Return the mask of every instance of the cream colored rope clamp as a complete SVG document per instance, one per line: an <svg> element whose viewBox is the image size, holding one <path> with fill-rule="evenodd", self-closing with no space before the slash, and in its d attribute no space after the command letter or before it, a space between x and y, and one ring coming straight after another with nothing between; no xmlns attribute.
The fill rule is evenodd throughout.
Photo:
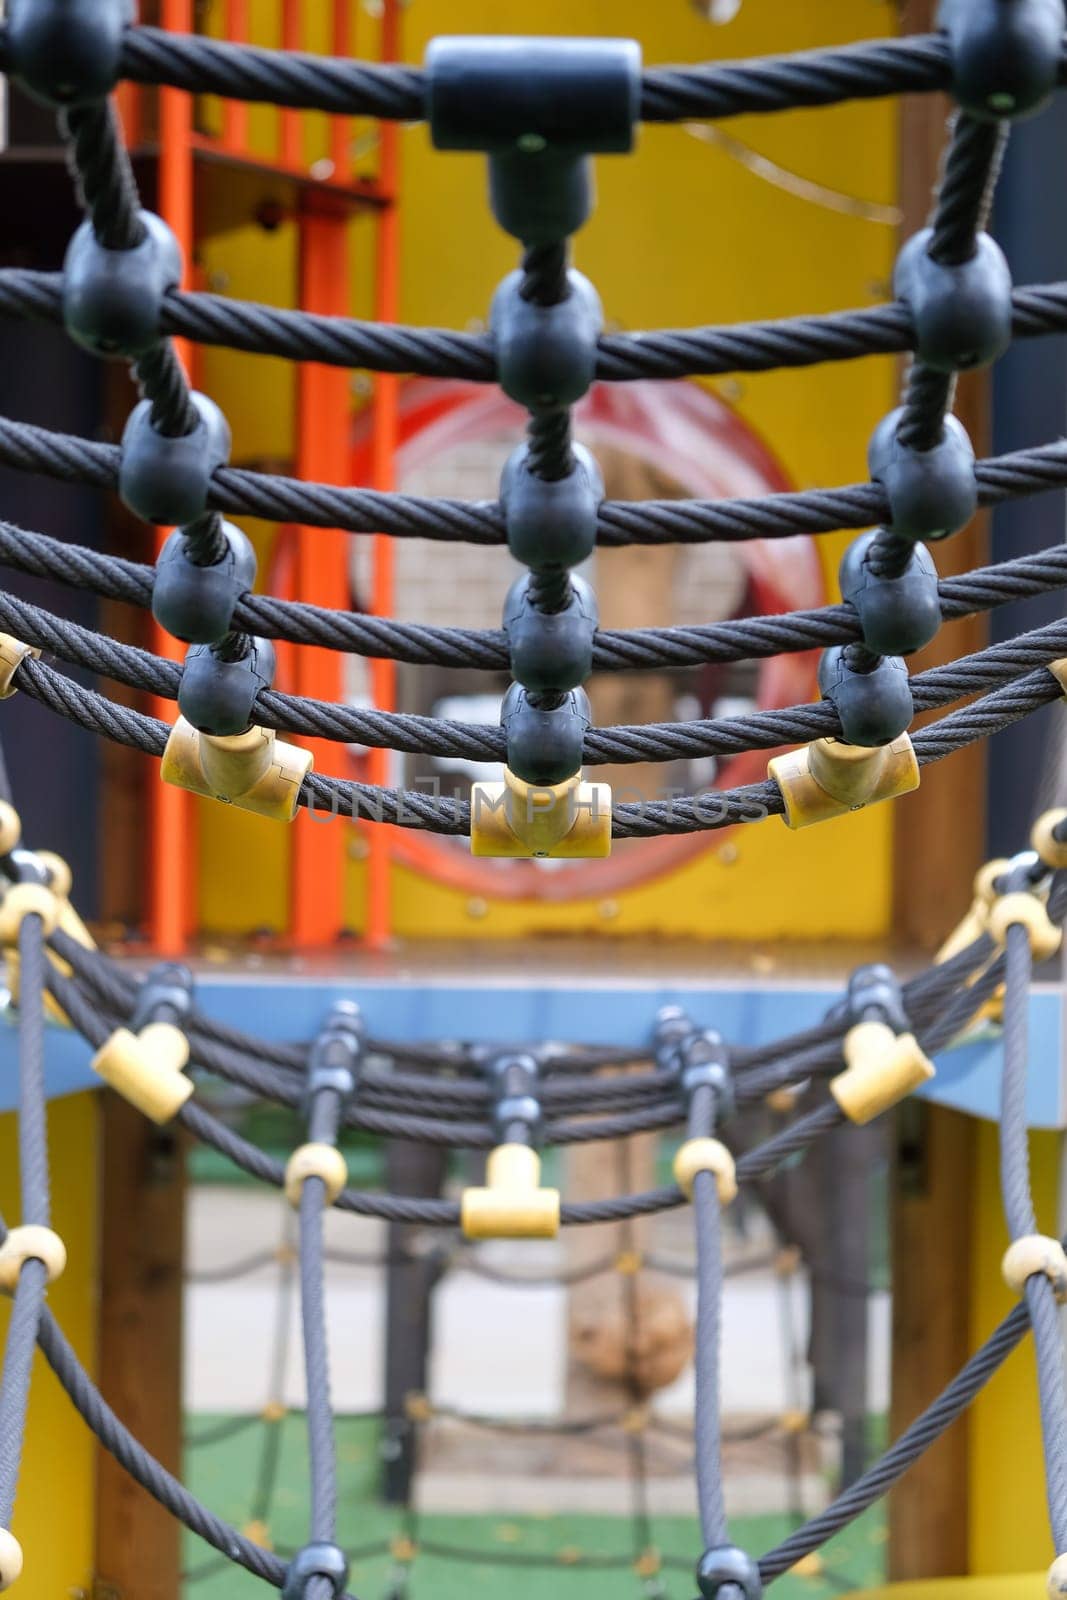
<svg viewBox="0 0 1067 1600"><path fill-rule="evenodd" d="M1026 928L1034 961L1047 959L1059 950L1062 938L1061 930L1050 921L1045 903L1034 895L1023 890L999 896L991 909L989 919L989 932L999 946L1005 947L1008 927L1020 925Z"/></svg>
<svg viewBox="0 0 1067 1600"><path fill-rule="evenodd" d="M1067 824L1067 807L1046 811L1036 820L1032 828L1030 838L1031 845L1045 865L1053 871L1067 869L1067 839L1061 841L1055 837L1055 830Z"/></svg>
<svg viewBox="0 0 1067 1600"><path fill-rule="evenodd" d="M40 1260L45 1266L48 1282L54 1282L63 1274L67 1260L66 1248L60 1236L50 1228L35 1224L27 1224L10 1229L0 1248L0 1290L6 1293L14 1293L24 1262L33 1259Z"/></svg>
<svg viewBox="0 0 1067 1600"><path fill-rule="evenodd" d="M305 1180L318 1177L325 1187L328 1204L333 1205L348 1182L348 1170L344 1157L335 1146L322 1142L309 1142L294 1150L288 1161L285 1171L285 1194L291 1206L299 1208Z"/></svg>
<svg viewBox="0 0 1067 1600"><path fill-rule="evenodd" d="M1045 1275L1052 1285L1057 1301L1067 1301L1067 1256L1060 1241L1052 1237L1035 1234L1021 1237L1010 1245L1002 1260L1002 1274L1009 1288L1018 1294L1022 1293L1029 1278L1036 1275Z"/></svg>
<svg viewBox="0 0 1067 1600"><path fill-rule="evenodd" d="M228 803L277 820L293 821L297 812L301 786L313 764L312 752L277 737L275 731L254 725L241 734L220 737L201 733L180 716L170 732L161 762L160 774L163 781L204 797Z"/></svg>
<svg viewBox="0 0 1067 1600"><path fill-rule="evenodd" d="M0 855L7 855L17 848L21 838L21 821L19 815L13 806L5 801L0 801Z"/></svg>
<svg viewBox="0 0 1067 1600"><path fill-rule="evenodd" d="M29 646L8 633L0 633L0 699L9 698L17 692L18 685L13 682L14 675L17 669L27 657L40 658L41 648Z"/></svg>
<svg viewBox="0 0 1067 1600"><path fill-rule="evenodd" d="M174 1117L192 1094L194 1085L184 1071L189 1058L189 1043L181 1029L170 1023L148 1023L137 1035L124 1027L116 1028L92 1059L92 1068L108 1085L155 1123L163 1125Z"/></svg>
<svg viewBox="0 0 1067 1600"><path fill-rule="evenodd" d="M41 920L46 938L54 931L59 919L59 905L56 896L51 889L41 884L27 882L11 885L0 904L0 944L8 948L17 947L22 923L27 915L36 914Z"/></svg>
<svg viewBox="0 0 1067 1600"><path fill-rule="evenodd" d="M689 1139L681 1145L674 1158L673 1171L676 1182L688 1198L692 1198L695 1179L700 1172L707 1171L715 1174L719 1203L726 1206L736 1197L738 1190L734 1158L724 1144L714 1138L701 1137Z"/></svg>
<svg viewBox="0 0 1067 1600"><path fill-rule="evenodd" d="M847 1068L830 1082L830 1091L840 1108L853 1124L864 1125L891 1108L935 1075L935 1069L911 1033L896 1035L888 1024L874 1020L855 1024L845 1036L842 1048Z"/></svg>
<svg viewBox="0 0 1067 1600"><path fill-rule="evenodd" d="M783 820L792 830L809 826L915 790L920 782L919 768L909 736L905 733L887 745L867 748L824 737L769 761L768 774L778 785L784 804Z"/></svg>
<svg viewBox="0 0 1067 1600"><path fill-rule="evenodd" d="M560 1195L558 1189L541 1187L541 1159L535 1148L515 1142L499 1145L491 1151L487 1162L486 1185L467 1188L461 1197L461 1227L466 1238L549 1238L557 1236L560 1224Z"/></svg>
<svg viewBox="0 0 1067 1600"><path fill-rule="evenodd" d="M1051 1600L1063 1600L1067 1595L1067 1554L1062 1554L1057 1556L1049 1568L1047 1576L1047 1593Z"/></svg>
<svg viewBox="0 0 1067 1600"><path fill-rule="evenodd" d="M23 1569L23 1553L19 1541L9 1529L0 1528L0 1591L5 1590L15 1583Z"/></svg>

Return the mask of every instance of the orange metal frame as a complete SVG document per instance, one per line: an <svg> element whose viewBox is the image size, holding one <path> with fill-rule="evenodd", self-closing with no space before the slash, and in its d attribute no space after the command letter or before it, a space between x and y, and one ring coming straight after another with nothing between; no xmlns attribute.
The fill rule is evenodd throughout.
<svg viewBox="0 0 1067 1600"><path fill-rule="evenodd" d="M180 241L187 263L193 261L197 236L194 175L198 156L256 167L300 180L298 306L321 314L349 314L348 223L356 206L369 206L376 222L374 313L382 321L397 320L399 128L381 125L377 179L367 183L352 172L349 118L329 118L329 167L311 173L304 159L302 116L294 110L281 111L276 152L268 161L250 150L248 105L224 101L220 134L211 136L195 129L192 96L164 88L159 95L159 207ZM169 955L182 952L194 927L197 853L190 796L166 785L153 783L148 843L149 931L153 946ZM288 935L297 946L323 946L335 940L343 928L343 888L348 828L338 821L301 815L294 824ZM351 462L349 374L344 370L303 362L297 368L295 471L303 479L345 483ZM328 530L297 529L295 598L344 610L350 598L346 536ZM370 825L364 940L378 948L390 937L390 844L386 827ZM376 381L373 400L374 443L370 476L375 489L392 488L397 430L398 380L382 375ZM343 696L343 658L336 652L304 647L295 653L297 693L334 702ZM378 615L392 610L392 555L389 540L375 535L372 606ZM353 50L353 0L331 0L332 50L342 56ZM385 0L379 45L381 60L398 59L400 46L400 0ZM376 706L389 710L395 705L395 675L392 662L373 661L371 681ZM167 30L189 32L194 24L192 0L163 0L161 22ZM282 41L285 48L300 49L302 0L282 0ZM226 0L225 37L237 43L247 37L249 0ZM138 92L124 85L119 103L130 143L137 141ZM374 751L369 765L373 783L388 782L388 752ZM330 770L337 749L325 741L308 740L323 770ZM156 627L152 645L160 654L181 655L174 642ZM154 713L170 720L174 708L165 703L152 706ZM188 366L196 352L180 350Z"/></svg>

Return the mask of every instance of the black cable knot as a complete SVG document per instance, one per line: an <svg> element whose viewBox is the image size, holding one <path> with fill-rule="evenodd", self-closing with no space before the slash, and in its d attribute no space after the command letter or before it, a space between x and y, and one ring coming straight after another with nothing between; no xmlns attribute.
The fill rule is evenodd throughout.
<svg viewBox="0 0 1067 1600"><path fill-rule="evenodd" d="M696 1571L697 1584L703 1600L762 1600L763 1584L758 1565L754 1559L738 1547L723 1545L706 1550L699 1561Z"/></svg>
<svg viewBox="0 0 1067 1600"><path fill-rule="evenodd" d="M662 1007L657 1015L653 1038L653 1056L659 1071L670 1073L677 1078L680 1091L689 1107L698 1090L710 1090L713 1102L713 1123L717 1124L731 1115L735 1108L736 1098L727 1045L716 1030L699 1028L678 1005Z"/></svg>
<svg viewBox="0 0 1067 1600"><path fill-rule="evenodd" d="M937 22L948 35L952 60L952 90L958 102L974 117L989 119L1014 118L1029 115L1046 103L1056 88L1065 24L1064 0L941 0Z"/></svg>
<svg viewBox="0 0 1067 1600"><path fill-rule="evenodd" d="M913 320L917 360L938 372L954 372L988 365L1007 349L1012 337L1012 276L1004 253L988 233L979 232L973 242L973 252L961 262L936 258L936 228L926 227L907 240L897 258L893 279L894 294L909 307Z"/></svg>
<svg viewBox="0 0 1067 1600"><path fill-rule="evenodd" d="M247 535L233 524L221 520L219 525L223 549L220 559L206 565L192 558L189 547L190 539L186 530L178 527L165 541L156 562L152 594L152 612L156 621L169 633L187 643L212 644L224 639L232 630L234 613L240 600L253 589L257 571L256 551Z"/></svg>
<svg viewBox="0 0 1067 1600"><path fill-rule="evenodd" d="M145 521L161 525L174 525L187 528L207 513L212 474L228 461L231 443L230 428L220 408L206 396L193 390L189 397L197 418L192 431L174 436L165 435L152 424L152 400L144 399L135 406L127 420L121 443L118 489L124 504Z"/></svg>
<svg viewBox="0 0 1067 1600"><path fill-rule="evenodd" d="M126 28L137 21L134 0L8 0L5 16L6 69L33 98L54 108L84 104L105 99L119 80L122 43Z"/></svg>
<svg viewBox="0 0 1067 1600"><path fill-rule="evenodd" d="M901 983L894 971L886 963L869 963L856 968L849 977L846 995L840 1004L829 1013L830 1017L844 1021L849 1028L861 1023L874 1021L886 1024L897 1035L908 1033L911 1025L905 1008Z"/></svg>
<svg viewBox="0 0 1067 1600"><path fill-rule="evenodd" d="M306 1544L295 1554L288 1565L280 1593L280 1600L305 1600L312 1580L318 1576L329 1582L334 1600L341 1600L348 1580L349 1566L343 1550L333 1543L323 1541Z"/></svg>
<svg viewBox="0 0 1067 1600"><path fill-rule="evenodd" d="M823 653L818 670L818 683L822 696L834 706L841 724L841 737L846 743L872 748L890 743L908 729L915 712L907 667L900 656L873 654L865 645L834 646Z"/></svg>
<svg viewBox="0 0 1067 1600"><path fill-rule="evenodd" d="M359 1007L354 1001L340 1000L333 1005L322 1029L310 1045L304 1099L305 1111L320 1094L330 1093L336 1096L341 1117L352 1103L360 1084L366 1040L366 1026Z"/></svg>
<svg viewBox="0 0 1067 1600"><path fill-rule="evenodd" d="M184 1030L192 1011L194 987L193 975L188 968L179 963L163 962L150 969L137 991L133 1004L128 1025L131 1032L137 1033L150 1024L167 1023Z"/></svg>
<svg viewBox="0 0 1067 1600"><path fill-rule="evenodd" d="M540 1067L535 1054L527 1052L503 1052L489 1055L484 1064L484 1071L490 1093L491 1119L495 1137L500 1144L519 1144L537 1148L543 1134L544 1120L540 1094Z"/></svg>
<svg viewBox="0 0 1067 1600"><path fill-rule="evenodd" d="M240 633L228 635L216 644L198 644L191 646L186 655L178 691L178 705L184 719L200 733L225 737L245 733L254 723L256 700L261 691L271 687L276 661L274 645L267 639Z"/></svg>
<svg viewBox="0 0 1067 1600"><path fill-rule="evenodd" d="M161 217L142 209L138 214L143 231L139 242L126 249L109 248L99 240L89 219L81 223L70 240L63 264L63 320L70 337L94 355L134 360L161 341L161 308L164 297L181 283L183 264L179 241Z"/></svg>

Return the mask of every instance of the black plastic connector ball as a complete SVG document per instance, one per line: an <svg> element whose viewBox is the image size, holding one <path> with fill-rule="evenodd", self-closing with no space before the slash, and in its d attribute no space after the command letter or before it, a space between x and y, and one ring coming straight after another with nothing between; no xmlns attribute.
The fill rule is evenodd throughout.
<svg viewBox="0 0 1067 1600"><path fill-rule="evenodd" d="M818 680L821 693L835 708L840 719L843 740L850 744L873 748L890 743L908 728L915 713L907 666L899 656L881 655L869 670L857 670L849 664L847 648L838 646L825 651L820 662Z"/></svg>
<svg viewBox="0 0 1067 1600"><path fill-rule="evenodd" d="M357 1004L350 1001L339 1001L331 1009L325 1026L311 1043L308 1059L307 1077L303 1102L306 1112L319 1093L329 1091L335 1093L343 1109L349 1105L358 1087L366 1032L364 1020Z"/></svg>
<svg viewBox="0 0 1067 1600"><path fill-rule="evenodd" d="M542 305L523 298L520 290L524 275L518 269L503 279L493 297L490 314L490 334L494 345L500 386L510 398L531 411L555 409L574 404L585 395L594 380L598 342L604 321L601 303L592 282L574 270L567 271L568 295L556 304Z"/></svg>
<svg viewBox="0 0 1067 1600"><path fill-rule="evenodd" d="M69 335L96 356L135 358L160 341L160 308L164 296L181 282L182 253L174 233L158 215L143 210L139 213L145 229L141 243L129 249L109 249L99 242L88 219L80 224L68 244L63 267L63 319Z"/></svg>
<svg viewBox="0 0 1067 1600"><path fill-rule="evenodd" d="M523 1142L536 1147L543 1131L543 1113L538 1091L540 1071L536 1056L525 1052L510 1052L490 1057L485 1064L485 1072L489 1087L493 1128L498 1139L515 1142L520 1133Z"/></svg>
<svg viewBox="0 0 1067 1600"><path fill-rule="evenodd" d="M574 776L581 767L585 734L590 726L591 714L588 698L581 689L571 690L561 706L546 710L530 704L526 690L520 684L513 684L504 699L501 712L501 723L507 735L507 764L512 774L526 782L539 785L556 785Z"/></svg>
<svg viewBox="0 0 1067 1600"><path fill-rule="evenodd" d="M178 692L179 709L187 721L202 733L218 736L231 736L245 732L255 720L255 701L260 691L271 686L275 670L275 650L270 640L252 637L246 654L235 660L223 660L210 645L193 645L187 653Z"/></svg>
<svg viewBox="0 0 1067 1600"><path fill-rule="evenodd" d="M208 397L193 390L191 398L199 414L199 424L187 435L171 437L159 433L151 423L151 402L143 399L131 412L122 437L118 491L125 505L143 520L160 525L186 525L196 520L207 511L211 474L228 460L231 442L230 428L222 412Z"/></svg>
<svg viewBox="0 0 1067 1600"><path fill-rule="evenodd" d="M978 507L978 488L973 448L965 429L954 415L945 416L940 441L925 451L903 442L898 433L904 409L898 408L884 417L872 437L867 454L871 478L884 487L890 506L888 525L894 533L909 539L942 539L966 526Z"/></svg>
<svg viewBox="0 0 1067 1600"><path fill-rule="evenodd" d="M910 1023L904 1005L900 980L890 967L883 963L870 963L857 968L849 977L846 1001L846 1014L853 1023L873 1020L884 1021L898 1034L909 1031Z"/></svg>
<svg viewBox="0 0 1067 1600"><path fill-rule="evenodd" d="M192 1008L194 980L189 969L180 963L164 962L151 968L137 991L128 1026L135 1033L150 1023L165 1022L181 1026L190 1015Z"/></svg>
<svg viewBox="0 0 1067 1600"><path fill-rule="evenodd" d="M846 550L839 569L839 580L843 599L855 607L859 617L864 642L872 653L888 656L902 656L921 648L935 636L940 626L941 614L937 573L932 557L924 545L917 543L911 552L907 567L899 576L879 576L870 569L868 557L879 532L873 530L859 536Z"/></svg>
<svg viewBox="0 0 1067 1600"><path fill-rule="evenodd" d="M898 255L893 276L894 293L909 306L915 327L915 347L918 358L927 366L945 372L966 370L990 364L1009 346L1012 333L1012 280L1009 265L999 245L985 232L977 234L975 253L966 261L954 265L937 261L928 253L934 230L925 228L908 239Z"/></svg>
<svg viewBox="0 0 1067 1600"><path fill-rule="evenodd" d="M727 1585L735 1585L747 1600L762 1600L763 1586L758 1566L755 1560L740 1548L733 1546L720 1546L705 1551L696 1568L697 1585L704 1600L720 1600Z"/></svg>
<svg viewBox="0 0 1067 1600"><path fill-rule="evenodd" d="M678 1056L679 1087L688 1099L700 1088L708 1088L714 1097L717 1120L725 1119L732 1113L735 1103L734 1085L729 1067L727 1049L721 1036L713 1030L694 1031L681 1045Z"/></svg>
<svg viewBox="0 0 1067 1600"><path fill-rule="evenodd" d="M596 546L599 507L604 499L604 484L598 465L584 446L574 445L575 467L567 477L555 480L542 479L528 468L528 447L523 443L510 454L501 476L500 497L504 509L508 547L513 558L533 570L576 567L591 556Z"/></svg>
<svg viewBox="0 0 1067 1600"><path fill-rule="evenodd" d="M530 600L531 576L526 573L511 586L505 599L503 623L508 642L511 671L514 679L529 690L562 692L580 686L591 675L594 638L598 624L598 609L594 591L583 579L572 575L570 601L562 611L549 613L538 610Z"/></svg>
<svg viewBox="0 0 1067 1600"><path fill-rule="evenodd" d="M668 1005L660 1008L656 1017L653 1038L653 1054L658 1070L677 1073L681 1070L682 1050L685 1043L696 1031L693 1023L680 1006Z"/></svg>
<svg viewBox="0 0 1067 1600"><path fill-rule="evenodd" d="M1056 89L1065 21L1064 0L941 0L937 25L948 33L952 58L953 93L961 106L974 116L985 120L1022 117L1039 109Z"/></svg>
<svg viewBox="0 0 1067 1600"><path fill-rule="evenodd" d="M176 529L165 541L156 563L152 597L152 612L157 622L173 636L188 643L212 644L224 638L232 629L234 611L240 599L254 587L257 567L255 551L248 537L234 525L224 521L222 527L228 550L221 561L210 566L200 566L191 561L185 549L185 537L182 529Z"/></svg>
<svg viewBox="0 0 1067 1600"><path fill-rule="evenodd" d="M55 108L105 100L119 79L122 40L125 29L136 21L135 0L7 0L5 19L7 70L33 98Z"/></svg>
<svg viewBox="0 0 1067 1600"><path fill-rule="evenodd" d="M426 113L434 146L438 149L493 152L514 149L531 153L547 147L578 154L625 153L631 149L640 112L641 48L634 40L606 38L546 38L492 35L442 37L430 41L424 60L427 88Z"/></svg>
<svg viewBox="0 0 1067 1600"><path fill-rule="evenodd" d="M307 1544L297 1551L288 1565L280 1593L280 1600L306 1600L308 1586L313 1578L322 1577L330 1583L335 1600L343 1596L348 1581L349 1565L343 1550L335 1544L324 1542Z"/></svg>

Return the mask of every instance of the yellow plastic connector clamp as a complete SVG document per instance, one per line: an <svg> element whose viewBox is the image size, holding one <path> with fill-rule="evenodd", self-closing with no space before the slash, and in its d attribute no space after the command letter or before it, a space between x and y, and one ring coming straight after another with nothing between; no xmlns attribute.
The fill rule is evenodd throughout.
<svg viewBox="0 0 1067 1600"><path fill-rule="evenodd" d="M1026 928L1034 961L1041 961L1053 955L1059 950L1062 939L1062 931L1050 921L1044 901L1025 891L1004 894L995 901L989 915L989 932L1001 948L1005 945L1008 927L1019 924Z"/></svg>
<svg viewBox="0 0 1067 1600"><path fill-rule="evenodd" d="M53 1282L60 1277L65 1269L67 1258L66 1248L60 1236L46 1226L28 1224L10 1229L0 1248L0 1290L6 1293L14 1293L23 1264L30 1259L40 1260L45 1265L48 1281Z"/></svg>
<svg viewBox="0 0 1067 1600"><path fill-rule="evenodd" d="M1062 1303L1067 1301L1067 1254L1058 1239L1033 1233L1017 1239L1009 1246L1002 1260L1002 1275L1008 1287L1018 1294L1022 1293L1029 1278L1039 1274L1046 1276L1052 1285L1057 1300Z"/></svg>
<svg viewBox="0 0 1067 1600"><path fill-rule="evenodd" d="M699 1137L689 1139L679 1147L674 1159L673 1171L676 1182L688 1198L692 1198L695 1177L702 1171L711 1171L715 1176L720 1205L727 1205L736 1197L738 1190L735 1161L729 1150L719 1141L712 1138Z"/></svg>
<svg viewBox="0 0 1067 1600"><path fill-rule="evenodd" d="M292 821L296 815L300 786L313 764L312 752L277 738L274 730L253 726L243 733L227 737L202 734L180 716L170 733L161 763L162 780L204 797L216 799L277 820Z"/></svg>
<svg viewBox="0 0 1067 1600"><path fill-rule="evenodd" d="M1000 877L1010 864L1006 858L996 858L984 864L975 875L972 904L965 916L937 951L934 964L944 963L974 942L988 930L989 911L996 899L995 880Z"/></svg>
<svg viewBox="0 0 1067 1600"><path fill-rule="evenodd" d="M1051 1600L1063 1600L1067 1593L1067 1554L1062 1554L1057 1556L1049 1568L1047 1576L1047 1593Z"/></svg>
<svg viewBox="0 0 1067 1600"><path fill-rule="evenodd" d="M403 1535L396 1535L390 1542L390 1555L395 1562L405 1565L413 1563L417 1554L417 1546L410 1537Z"/></svg>
<svg viewBox="0 0 1067 1600"><path fill-rule="evenodd" d="M541 1187L541 1161L537 1151L526 1145L511 1143L497 1146L487 1158L487 1186L466 1188L461 1199L461 1228L467 1238L547 1238L557 1236L560 1224L560 1197L559 1190Z"/></svg>
<svg viewBox="0 0 1067 1600"><path fill-rule="evenodd" d="M348 1170L344 1157L335 1146L322 1142L311 1142L298 1147L290 1156L285 1171L285 1194L291 1206L299 1208L305 1179L320 1178L324 1185L328 1204L332 1205L344 1189L348 1180Z"/></svg>
<svg viewBox="0 0 1067 1600"><path fill-rule="evenodd" d="M521 858L603 858L610 855L612 798L610 785L583 781L580 772L556 786L527 783L505 767L503 783L476 782L471 789L471 848L473 856Z"/></svg>
<svg viewBox="0 0 1067 1600"><path fill-rule="evenodd" d="M904 734L885 746L870 748L824 738L770 760L767 774L778 784L785 804L784 820L791 829L803 828L915 790L920 782L919 768L909 736Z"/></svg>
<svg viewBox="0 0 1067 1600"><path fill-rule="evenodd" d="M0 855L7 855L17 847L21 839L21 819L13 806L5 801L0 801Z"/></svg>
<svg viewBox="0 0 1067 1600"><path fill-rule="evenodd" d="M1064 692L1064 698L1067 698L1067 658L1061 658L1046 664L1047 669L1059 683Z"/></svg>
<svg viewBox="0 0 1067 1600"><path fill-rule="evenodd" d="M1030 839L1031 845L1045 866L1054 871L1067 868L1067 840L1061 841L1055 837L1055 829L1067 823L1067 808L1060 808L1047 811L1038 818L1032 827Z"/></svg>
<svg viewBox="0 0 1067 1600"><path fill-rule="evenodd" d="M8 698L17 692L17 686L13 681L15 671L27 657L39 658L41 652L40 648L30 646L5 633L0 633L0 699Z"/></svg>
<svg viewBox="0 0 1067 1600"><path fill-rule="evenodd" d="M0 1591L6 1590L16 1582L23 1569L23 1553L20 1543L11 1531L5 1528L0 1528Z"/></svg>
<svg viewBox="0 0 1067 1600"><path fill-rule="evenodd" d="M633 1563L633 1570L636 1575L643 1578L654 1578L659 1574L662 1568L662 1558L659 1551L653 1547L648 1547L639 1553Z"/></svg>
<svg viewBox="0 0 1067 1600"><path fill-rule="evenodd" d="M49 875L48 887L56 898L57 912L56 926L82 947L91 950L96 948L94 940L69 899L72 883L71 869L63 858L49 851L41 850L34 853ZM13 945L7 951L7 983L14 1005L19 1004L20 974L17 946ZM45 1008L48 1015L64 1025L69 1025L69 1019L51 993L45 995ZM66 977L73 975L70 965L49 948L48 958L54 968ZM3 831L7 825L2 804L0 804L0 853L4 848ZM17 815L12 812L14 831L11 849L18 844L19 828Z"/></svg>
<svg viewBox="0 0 1067 1600"><path fill-rule="evenodd" d="M189 1043L182 1030L170 1022L148 1023L137 1035L123 1027L117 1028L96 1053L92 1062L93 1070L126 1100L154 1122L161 1125L171 1120L193 1092L193 1081L183 1073L189 1058Z"/></svg>
<svg viewBox="0 0 1067 1600"><path fill-rule="evenodd" d="M868 1021L854 1025L845 1036L842 1049L847 1068L830 1082L830 1091L840 1108L853 1123L863 1125L885 1112L935 1075L935 1069L911 1033L896 1035L887 1023Z"/></svg>
<svg viewBox="0 0 1067 1600"><path fill-rule="evenodd" d="M0 945L10 948L17 947L22 923L26 915L35 914L41 919L45 936L51 935L59 920L59 903L53 891L42 884L26 882L15 884L8 889L0 905Z"/></svg>

